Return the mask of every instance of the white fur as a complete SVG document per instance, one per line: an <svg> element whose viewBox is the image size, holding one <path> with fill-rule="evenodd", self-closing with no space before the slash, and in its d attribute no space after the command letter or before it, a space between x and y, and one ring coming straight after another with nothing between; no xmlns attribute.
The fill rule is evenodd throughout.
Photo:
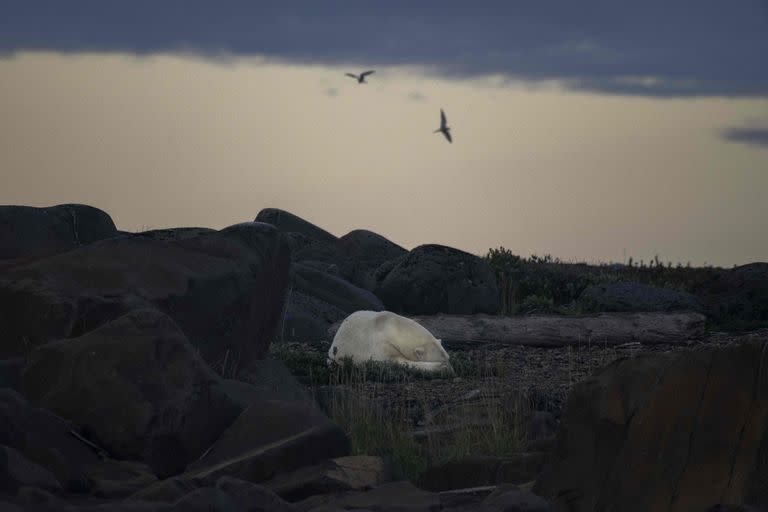
<svg viewBox="0 0 768 512"><path fill-rule="evenodd" d="M357 311L348 316L339 327L328 353L329 363L349 356L357 364L368 360L394 362L428 371L451 370L448 354L443 348L439 339L435 338L428 330L413 320L388 311Z"/></svg>

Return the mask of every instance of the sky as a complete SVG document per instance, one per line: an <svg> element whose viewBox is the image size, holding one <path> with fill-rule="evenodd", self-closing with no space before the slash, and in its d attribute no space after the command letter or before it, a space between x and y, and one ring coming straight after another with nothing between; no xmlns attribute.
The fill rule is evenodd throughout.
<svg viewBox="0 0 768 512"><path fill-rule="evenodd" d="M109 212L119 229L130 231L180 226L222 227L254 218L263 207L286 209L339 236L355 229L370 229L409 249L425 243L445 244L479 255L501 245L520 255L549 254L568 261L624 262L627 258L725 266L768 260L768 70L768 1L648 1L634 3L552 0L504 2L309 1L255 2L37 1L0 2L0 203L45 206L70 202L90 204ZM436 134L441 108L446 112L454 143ZM375 68L366 85L344 75Z"/></svg>

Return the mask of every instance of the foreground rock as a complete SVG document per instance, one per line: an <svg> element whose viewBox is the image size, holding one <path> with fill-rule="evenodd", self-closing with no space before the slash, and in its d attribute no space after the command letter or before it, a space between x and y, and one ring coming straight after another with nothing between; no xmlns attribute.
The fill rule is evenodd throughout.
<svg viewBox="0 0 768 512"><path fill-rule="evenodd" d="M494 273L489 264L481 258L457 249L439 245L429 244L417 247L396 261L381 282L377 290L377 295L382 299L388 310L412 315L457 314L474 314L479 313L496 314L499 310L499 294Z"/></svg>
<svg viewBox="0 0 768 512"><path fill-rule="evenodd" d="M138 237L120 237L91 244L65 253L16 266L3 272L0 278L0 323L5 331L0 343L0 358L25 356L31 348L51 341L78 336L135 309L150 307L164 311L178 324L195 347L212 366L219 368L225 358L243 368L251 361L265 356L282 311L288 276L289 255L287 245L273 226L259 223L243 223L219 231L183 239L167 241Z"/></svg>
<svg viewBox="0 0 768 512"><path fill-rule="evenodd" d="M117 230L110 216L102 210L89 206L78 204L65 204L50 207L10 206L0 206L0 259L8 259L40 256L64 251L100 240L116 236Z"/></svg>
<svg viewBox="0 0 768 512"><path fill-rule="evenodd" d="M61 484L51 472L27 459L20 453L14 449L7 446L0 445L0 491L15 491L21 487L28 486L57 491L61 491Z"/></svg>
<svg viewBox="0 0 768 512"><path fill-rule="evenodd" d="M718 504L768 504L768 465L764 456L768 441L768 373L765 369L765 340L726 347L639 357L615 362L590 379L576 385L569 397L558 435L558 443L551 468L537 481L534 492L557 502L562 509L576 512L589 510L664 511L706 510Z"/></svg>
<svg viewBox="0 0 768 512"><path fill-rule="evenodd" d="M291 502L300 501L311 496L348 491L357 491L368 490L391 480L391 469L380 457L366 456L347 456L328 460L316 465L304 467L291 472L279 475L263 484L267 488L271 489L283 498Z"/></svg>
<svg viewBox="0 0 768 512"><path fill-rule="evenodd" d="M409 317L423 326L446 345L494 343L553 347L571 345L582 345L587 343L613 345L636 342L647 344L684 342L704 337L705 317L699 313L686 312L682 313L604 313L591 316L559 316L537 315L508 317L485 315L442 315ZM337 322L329 328L328 337L332 339L342 322Z"/></svg>
<svg viewBox="0 0 768 512"><path fill-rule="evenodd" d="M219 378L198 356L181 331L167 315L154 310L136 310L80 337L51 343L34 350L23 378L23 391L30 399L85 428L96 443L114 457L147 461L158 466L176 466L176 471L209 446L241 411L216 386ZM151 442L157 436L165 436L159 444ZM171 456L176 462L171 464L162 460Z"/></svg>
<svg viewBox="0 0 768 512"><path fill-rule="evenodd" d="M83 492L88 490L90 486L86 471L88 467L99 460L95 452L76 438L73 433L81 435L82 431L70 422L47 410L34 407L20 394L9 389L0 389L0 445L5 445L17 451L27 459L51 472L61 484L64 489L73 492Z"/></svg>
<svg viewBox="0 0 768 512"><path fill-rule="evenodd" d="M316 464L326 459L348 455L350 451L350 443L345 433L319 410L302 402L292 402L280 400L258 400L253 402L219 438L203 456L189 467L186 477L198 482L209 483L225 475L257 483L270 479L281 473Z"/></svg>
<svg viewBox="0 0 768 512"><path fill-rule="evenodd" d="M436 492L469 487L477 487L504 484L521 484L535 480L544 466L546 455L542 453L531 452L505 457L475 456L454 460L442 465L431 468L421 475L416 483L421 489Z"/></svg>

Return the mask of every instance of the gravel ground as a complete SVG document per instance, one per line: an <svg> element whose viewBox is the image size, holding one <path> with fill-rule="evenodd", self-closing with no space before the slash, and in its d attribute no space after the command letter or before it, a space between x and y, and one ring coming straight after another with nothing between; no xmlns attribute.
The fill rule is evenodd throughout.
<svg viewBox="0 0 768 512"><path fill-rule="evenodd" d="M722 346L744 340L768 340L768 328L746 335L735 335L724 333L715 333L702 340L693 340L686 344L666 344L644 345L636 343L613 347L583 344L579 346L550 348L508 345L453 348L446 343L446 348L454 361L467 360L473 361L473 372L456 378L432 379L404 378L402 382L386 383L369 381L355 384L353 392L361 395L373 405L377 405L386 410L409 410L408 419L414 428L424 424L425 414L438 408L451 409L451 404L464 404L457 408L455 416L467 417L467 407L477 407L479 403L490 398L507 407L523 404L535 410L549 411L557 418L561 415L570 387L606 365L620 358L631 358L643 353L672 352L701 349L713 346ZM330 344L318 345L287 343L288 350L316 351L325 354ZM315 391L322 396L332 392L339 393L339 386L318 386Z"/></svg>

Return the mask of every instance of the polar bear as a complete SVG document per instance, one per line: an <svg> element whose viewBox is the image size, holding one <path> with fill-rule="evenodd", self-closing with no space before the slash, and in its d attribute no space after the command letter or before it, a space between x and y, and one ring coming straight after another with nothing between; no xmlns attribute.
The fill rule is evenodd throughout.
<svg viewBox="0 0 768 512"><path fill-rule="evenodd" d="M350 357L354 363L361 363L368 360L392 362L429 372L453 371L449 361L449 356L441 344L441 340L437 339L425 328L413 320L388 311L363 311L351 313L340 325L328 353L328 363Z"/></svg>

